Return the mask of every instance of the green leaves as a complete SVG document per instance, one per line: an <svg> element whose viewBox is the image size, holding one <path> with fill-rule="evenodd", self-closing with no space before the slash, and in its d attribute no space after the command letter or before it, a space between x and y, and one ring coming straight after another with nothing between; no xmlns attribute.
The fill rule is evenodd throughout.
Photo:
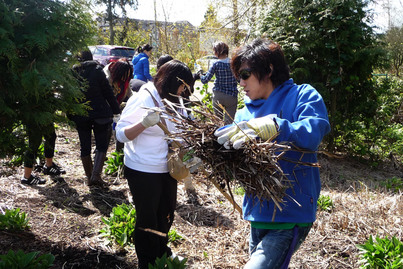
<svg viewBox="0 0 403 269"><path fill-rule="evenodd" d="M106 162L106 166L105 170L106 174L111 175L120 175L123 168L123 160L124 156L123 152L119 151L121 152L112 152L111 154L112 156L108 158Z"/></svg>
<svg viewBox="0 0 403 269"><path fill-rule="evenodd" d="M327 211L330 212L333 208L333 201L329 196L325 196L321 195L320 196L317 203L319 209L323 211Z"/></svg>
<svg viewBox="0 0 403 269"><path fill-rule="evenodd" d="M29 228L28 221L27 217L25 212L20 212L20 208L10 210L6 209L5 214L0 214L0 230L6 230L15 231L24 230Z"/></svg>
<svg viewBox="0 0 403 269"><path fill-rule="evenodd" d="M78 83L70 69L76 60L67 52L75 53L85 47L95 34L91 14L86 11L85 0L62 1L44 0L9 0L0 2L0 38L1 42L0 51L0 104L0 129L6 130L0 134L0 141L12 140L13 130L22 123L26 124L47 125L54 122L66 121L65 114L61 113L58 114L54 111L84 113L84 107L76 103L76 98L82 96ZM9 153L10 149L8 143L1 143L0 152Z"/></svg>
<svg viewBox="0 0 403 269"><path fill-rule="evenodd" d="M376 241L374 241L371 234L369 239L363 244L357 246L360 251L360 268L367 269L375 268L396 269L403 267L403 243L393 236L390 241L387 237L382 239L376 236Z"/></svg>
<svg viewBox="0 0 403 269"><path fill-rule="evenodd" d="M113 208L109 218L107 219L102 217L102 221L106 224L106 227L99 232L105 237L110 241L114 241L123 247L126 245L130 245L134 243L134 239L133 235L136 221L136 212L133 206L130 204L128 205L123 203Z"/></svg>
<svg viewBox="0 0 403 269"><path fill-rule="evenodd" d="M164 268L171 269L182 269L186 268L186 264L187 260L186 258L181 261L180 261L178 257L176 257L173 259L166 256L168 255L164 254L161 258L157 258L154 265L149 264L148 267L148 269L166 269Z"/></svg>
<svg viewBox="0 0 403 269"><path fill-rule="evenodd" d="M55 258L52 254L46 254L42 255L36 258L40 252L31 252L26 254L21 250L15 253L12 249L8 251L7 255L0 255L0 269L22 269L20 268L29 269L46 269L51 267Z"/></svg>

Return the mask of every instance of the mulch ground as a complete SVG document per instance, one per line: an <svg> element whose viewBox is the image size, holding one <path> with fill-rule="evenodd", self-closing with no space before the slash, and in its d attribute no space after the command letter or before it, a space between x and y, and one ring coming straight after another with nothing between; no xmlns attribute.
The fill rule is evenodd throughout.
<svg viewBox="0 0 403 269"><path fill-rule="evenodd" d="M104 179L107 183L107 188L90 188L85 185L85 178L79 155L79 143L77 133L68 127L60 127L57 131L57 139L55 161L68 172L61 178L52 178L45 176L47 184L39 186L28 186L20 184L20 178L23 172L22 167L10 167L6 165L7 160L1 160L0 175L0 213L6 209L19 208L28 214L30 230L22 232L0 231L0 255L5 254L11 249L15 251L20 249L25 252L38 251L42 254L51 253L55 256L54 268L122 268L136 268L137 260L134 248L127 247L123 249L113 245L108 245L98 232L104 227L101 217L108 217L114 206L132 201L126 180L105 175ZM381 186L381 182L394 177L402 178L403 171L392 167L383 167L375 170L365 165L351 160L332 158L321 155L322 195L330 196L334 204L332 211L318 211L317 219L307 239L291 260L290 268L359 268L359 252L356 246L365 242L371 236L403 238L402 220L403 214L402 193L392 192ZM194 176L195 193L188 193L181 183L178 188L178 202L173 228L184 238L171 246L176 253L187 258L188 268L242 268L248 259L248 247L249 225L211 183L201 173ZM243 202L241 195L236 195L236 200L239 205ZM113 142L109 150L114 151Z"/></svg>

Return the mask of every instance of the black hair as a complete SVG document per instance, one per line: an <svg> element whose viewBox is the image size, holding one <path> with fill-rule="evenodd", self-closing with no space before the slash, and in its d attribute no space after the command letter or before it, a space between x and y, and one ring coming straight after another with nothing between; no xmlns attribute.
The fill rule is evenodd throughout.
<svg viewBox="0 0 403 269"><path fill-rule="evenodd" d="M83 62L93 60L93 56L91 52L92 51L86 50L82 51L80 51L77 56L77 58L79 62Z"/></svg>
<svg viewBox="0 0 403 269"><path fill-rule="evenodd" d="M276 87L286 81L290 78L290 71L285 59L284 54L279 44L267 39L263 39L259 38L254 40L249 44L238 48L233 55L231 62L231 68L235 77L239 79L239 72L242 65L247 65L260 82L266 79L271 79L275 87ZM271 72L271 77L268 76Z"/></svg>
<svg viewBox="0 0 403 269"><path fill-rule="evenodd" d="M180 61L176 60L171 60L164 64L158 71L153 80L156 88L161 98L165 98L172 102L179 103L179 100L177 96L177 91L179 87L185 83L190 87L189 91L193 91L194 81L191 71L187 65Z"/></svg>
<svg viewBox="0 0 403 269"><path fill-rule="evenodd" d="M157 71L158 71L161 66L167 62L174 59L173 58L173 57L167 54L160 56L158 60L157 61L157 67L156 65Z"/></svg>
<svg viewBox="0 0 403 269"><path fill-rule="evenodd" d="M133 68L127 59L128 58L121 58L117 61L111 63L108 68L111 74L112 80L114 82L123 81L127 81L125 80L130 79L133 73Z"/></svg>
<svg viewBox="0 0 403 269"><path fill-rule="evenodd" d="M150 51L154 48L152 46L148 44L144 44L143 46L139 46L137 49L137 52L140 53L141 53L145 51Z"/></svg>
<svg viewBox="0 0 403 269"><path fill-rule="evenodd" d="M229 51L229 48L227 44L223 42L220 41L213 44L213 49L215 53L219 56L226 55L228 55Z"/></svg>

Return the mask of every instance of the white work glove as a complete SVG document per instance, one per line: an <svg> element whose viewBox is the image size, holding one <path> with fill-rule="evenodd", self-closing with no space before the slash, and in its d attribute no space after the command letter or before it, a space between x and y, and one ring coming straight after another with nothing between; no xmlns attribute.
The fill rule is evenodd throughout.
<svg viewBox="0 0 403 269"><path fill-rule="evenodd" d="M143 119L141 123L145 128L148 128L157 124L160 120L160 112L158 111L148 111L147 115L143 117Z"/></svg>
<svg viewBox="0 0 403 269"><path fill-rule="evenodd" d="M113 117L112 129L115 130L117 123L118 122L120 118L120 114L114 114Z"/></svg>
<svg viewBox="0 0 403 269"><path fill-rule="evenodd" d="M241 122L237 123L237 125L233 124L224 126L218 129L214 132L214 135L219 138L217 138L217 142L222 145L227 149L230 149L231 140L229 140L241 130L246 131L246 129L251 129L247 126L246 122L247 124L246 120Z"/></svg>
<svg viewBox="0 0 403 269"><path fill-rule="evenodd" d="M188 168L190 173L192 173L196 171L198 167L202 164L202 160L199 158L195 156L186 161L184 163L186 167L187 168Z"/></svg>
<svg viewBox="0 0 403 269"><path fill-rule="evenodd" d="M236 125L228 125L218 129L215 131L214 135L218 137L217 140L218 143L224 145L225 149L230 149L232 144L233 149L238 149L242 147L246 141L259 137L264 140L270 140L276 136L278 132L277 130L277 126L273 119L273 115L269 115L264 117L252 119L248 121L244 121L240 122Z"/></svg>

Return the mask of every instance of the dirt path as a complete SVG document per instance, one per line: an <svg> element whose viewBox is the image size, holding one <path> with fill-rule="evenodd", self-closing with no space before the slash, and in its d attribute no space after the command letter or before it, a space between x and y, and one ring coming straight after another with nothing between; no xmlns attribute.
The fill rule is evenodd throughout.
<svg viewBox="0 0 403 269"><path fill-rule="evenodd" d="M68 171L61 182L56 182L46 176L47 182L44 186L26 186L19 183L22 167L12 168L5 165L3 159L0 171L0 209L19 208L28 214L31 229L26 232L13 233L0 231L0 254L5 254L9 250L39 251L43 254L51 252L56 258L54 268L136 268L137 259L133 248L121 249L113 245L107 245L99 235L99 230L104 226L100 217L108 217L113 207L122 203L129 203L131 199L125 180L104 176L109 185L107 189L89 188L84 184L84 174L79 157L79 146L78 137L75 131L66 127L57 129L57 140L55 161ZM290 268L358 268L358 252L356 245L364 242L370 235L395 236L402 240L403 236L402 227L403 203L401 194L388 192L383 188L379 187L381 182L389 178L402 176L402 172L391 169L387 172L383 170L373 170L356 162L320 157L323 186L322 194L331 197L335 206L331 212L318 212L318 218L306 241L292 259ZM171 247L177 254L188 258L188 268L242 268L248 259L248 246L249 226L215 188L201 175L196 175L194 180L197 196L189 196L184 189L183 184L179 185L177 210L173 227L185 239ZM236 196L237 203L241 204L242 196Z"/></svg>

